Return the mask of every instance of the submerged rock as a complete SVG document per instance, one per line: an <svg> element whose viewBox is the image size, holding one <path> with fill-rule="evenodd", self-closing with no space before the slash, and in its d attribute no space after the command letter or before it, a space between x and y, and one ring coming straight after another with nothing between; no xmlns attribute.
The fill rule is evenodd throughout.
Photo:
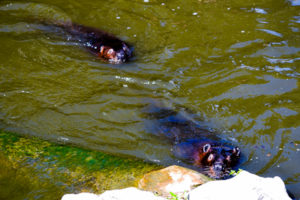
<svg viewBox="0 0 300 200"><path fill-rule="evenodd" d="M233 178L226 180L212 181L208 183L204 184L193 190L189 194L189 200L199 200L197 199L206 200L241 200L239 199L248 200L291 200L286 191L284 183L281 178L276 176L273 178L264 178L250 173L246 171L241 171L238 175Z"/></svg>
<svg viewBox="0 0 300 200"><path fill-rule="evenodd" d="M166 199L155 195L151 192L143 191L133 187L117 190L113 190L107 191L100 195L97 195L90 193L71 194L67 194L62 197L62 200L129 200L133 199L142 200L166 200Z"/></svg>
<svg viewBox="0 0 300 200"><path fill-rule="evenodd" d="M196 171L175 165L159 170L151 172L145 175L139 182L138 188L153 192L166 197L170 196L170 192L171 192L179 196L181 196L190 191L197 186L198 186L211 180L213 180Z"/></svg>

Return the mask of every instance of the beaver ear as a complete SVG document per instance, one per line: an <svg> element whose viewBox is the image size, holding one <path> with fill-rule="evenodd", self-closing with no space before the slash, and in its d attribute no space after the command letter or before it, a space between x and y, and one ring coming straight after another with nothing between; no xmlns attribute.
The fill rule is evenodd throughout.
<svg viewBox="0 0 300 200"><path fill-rule="evenodd" d="M237 157L241 156L240 155L240 149L237 147L235 147L235 149L234 147L232 151L233 155L235 155Z"/></svg>
<svg viewBox="0 0 300 200"><path fill-rule="evenodd" d="M211 147L212 146L208 143L204 145L203 148L203 152L205 153L209 151Z"/></svg>

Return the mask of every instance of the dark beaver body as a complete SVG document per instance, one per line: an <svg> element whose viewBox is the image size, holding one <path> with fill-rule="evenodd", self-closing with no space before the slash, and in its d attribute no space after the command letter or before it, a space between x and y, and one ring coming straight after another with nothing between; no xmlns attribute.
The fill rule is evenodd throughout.
<svg viewBox="0 0 300 200"><path fill-rule="evenodd" d="M185 112L177 112L168 108L163 108L153 105L151 105L147 110L147 115L150 121L149 126L151 132L161 138L162 137L170 141L173 145L172 151L175 157L183 161L183 162L191 164L195 166L203 173L213 178L223 178L228 175L232 168L236 167L240 158L240 149L232 145L223 139L215 132L208 127L202 121L196 121L193 115Z"/></svg>
<svg viewBox="0 0 300 200"><path fill-rule="evenodd" d="M84 46L91 52L96 55L100 58L112 64L119 64L127 62L132 56L132 52L133 50L131 46L113 35L101 30L91 27L75 24L70 22L68 23L59 23L55 23L47 24L55 27L60 28L69 35L68 40L79 42Z"/></svg>

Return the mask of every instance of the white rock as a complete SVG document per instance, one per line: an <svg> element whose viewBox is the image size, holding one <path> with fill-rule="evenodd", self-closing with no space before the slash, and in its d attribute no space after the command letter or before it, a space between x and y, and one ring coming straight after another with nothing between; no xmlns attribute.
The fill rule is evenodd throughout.
<svg viewBox="0 0 300 200"><path fill-rule="evenodd" d="M91 193L80 193L78 194L65 194L62 198L61 200L98 200L100 199L99 195L98 195Z"/></svg>
<svg viewBox="0 0 300 200"><path fill-rule="evenodd" d="M141 200L165 200L164 198L154 195L152 192L144 191L138 189L133 187L128 188L119 190L113 190L104 192L101 196L101 200L109 200L113 199L120 200L130 200L134 199Z"/></svg>
<svg viewBox="0 0 300 200"><path fill-rule="evenodd" d="M113 190L107 191L100 195L96 195L91 193L69 194L64 195L61 200L166 200L166 199L155 195L151 192L143 191L133 187L129 187L131 188L127 188L118 190Z"/></svg>
<svg viewBox="0 0 300 200"><path fill-rule="evenodd" d="M283 182L280 177L268 178L264 178L250 173L246 171L241 171L238 175L231 179L226 180L212 181L204 184L191 191L189 195L189 200L221 200L219 199L226 200L281 200L291 200L286 191L285 186Z"/></svg>

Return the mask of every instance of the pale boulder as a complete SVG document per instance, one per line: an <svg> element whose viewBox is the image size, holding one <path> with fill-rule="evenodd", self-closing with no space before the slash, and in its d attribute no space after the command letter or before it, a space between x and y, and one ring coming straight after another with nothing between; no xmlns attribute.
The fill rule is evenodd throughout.
<svg viewBox="0 0 300 200"><path fill-rule="evenodd" d="M250 173L246 171L241 171L238 175L233 178L226 180L222 180L209 182L202 185L193 190L189 194L189 200L221 200L219 199L226 200L281 200L291 200L286 191L285 185L281 178L276 176L273 178L264 178Z"/></svg>
<svg viewBox="0 0 300 200"><path fill-rule="evenodd" d="M68 194L64 195L61 200L166 200L165 198L157 196L150 192L140 190L136 188L132 187L128 188L115 190L110 190L105 192L100 195L98 195L90 193Z"/></svg>

